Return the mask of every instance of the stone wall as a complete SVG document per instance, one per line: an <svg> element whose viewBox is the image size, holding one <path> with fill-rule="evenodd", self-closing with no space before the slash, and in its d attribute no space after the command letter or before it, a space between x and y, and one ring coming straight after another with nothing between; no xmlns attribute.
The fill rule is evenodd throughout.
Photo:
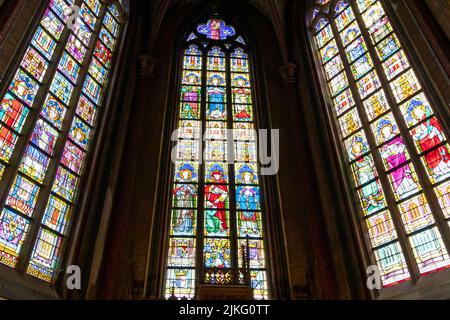
<svg viewBox="0 0 450 320"><path fill-rule="evenodd" d="M450 2L447 0L425 0L425 1L430 8L432 10L433 14L448 38L450 39Z"/></svg>

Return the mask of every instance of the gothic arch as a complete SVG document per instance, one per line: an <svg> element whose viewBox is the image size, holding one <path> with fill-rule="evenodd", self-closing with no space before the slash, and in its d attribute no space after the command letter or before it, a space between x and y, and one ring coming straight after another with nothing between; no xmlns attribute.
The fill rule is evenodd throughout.
<svg viewBox="0 0 450 320"><path fill-rule="evenodd" d="M211 12L208 7L207 9L196 7L190 9L188 13L183 15L182 23L178 24L176 35L176 40L172 49L173 55L171 59L173 68L169 87L171 88L169 92L176 92L177 88L175 85L178 73L174 69L178 69L179 63L182 56L183 49L182 45L188 35L188 33L195 21L205 21L211 16ZM152 241L152 246L153 250L158 248L157 252L150 252L148 261L149 267L148 273L153 273L152 282L148 279L147 286L147 295L153 294L161 296L161 290L165 285L165 280L161 277L164 273L162 267L164 264L160 257L166 256L167 248L165 242L166 236L161 237L161 232L155 232ZM257 33L251 32L252 28L247 24L245 19L238 19L242 13L242 9L239 10L227 5L226 8L219 8L220 18L235 26L237 30L244 30L243 35L247 44L248 52L250 56L254 56L254 65L258 65L260 60L258 57L260 45L257 44L258 38L250 36ZM258 122L261 127L270 127L268 115L264 112L260 112L267 102L264 96L264 73L260 71L255 73L255 87L256 97L255 106L259 109L254 111L258 118ZM158 205L156 212L161 212L161 216L154 217L160 222L154 224L154 228L161 230L161 228L167 230L168 220L168 216L162 213L166 211L159 209L166 207L165 200L171 198L167 192L170 188L167 181L164 182L160 184L158 193L163 193L158 198L163 202ZM169 94L166 112L167 126L165 130L165 135L166 139L170 137L171 128L176 128L175 115L173 115L175 109L176 94ZM276 207L277 203L273 203L270 212L273 217L267 227L274 230L281 227ZM283 273L282 269L285 262L281 261L275 261L276 265L270 278L274 276L278 277ZM272 230L267 237L268 250L280 245L279 240L284 241L275 237L271 242ZM162 154L165 159L162 163L170 163L170 159L166 156L170 154L167 142L162 142L165 149ZM264 192L268 191L274 183L269 177L267 182L263 182ZM273 290L272 295L282 291L280 287ZM269 197L274 198L274 193L269 191L267 195ZM168 171L164 168L162 176ZM272 285L277 282L272 278ZM267 259L273 260L270 254ZM263 69L255 66L255 70ZM155 287L155 281L160 284ZM279 280L280 286L284 285ZM171 8L176 12L176 9Z"/></svg>

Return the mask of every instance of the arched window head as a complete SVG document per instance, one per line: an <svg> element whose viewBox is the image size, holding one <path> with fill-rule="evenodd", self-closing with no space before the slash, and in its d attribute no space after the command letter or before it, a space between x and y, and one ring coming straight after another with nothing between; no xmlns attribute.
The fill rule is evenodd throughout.
<svg viewBox="0 0 450 320"><path fill-rule="evenodd" d="M349 0L333 1L321 0L313 8L311 28L314 49L327 87L330 104L347 162L350 176L359 208L359 218L362 223L370 249L373 264L378 265L384 287L390 286L449 267L450 171L450 151L447 140L448 134L435 111L441 106L432 101L409 56L408 50L397 33L383 1L369 0Z"/></svg>
<svg viewBox="0 0 450 320"><path fill-rule="evenodd" d="M256 131L252 73L250 59L244 38L238 34L233 26L217 17L199 24L185 38L183 58L180 63L179 91L177 101L177 131L173 159L174 167L171 201L168 254L165 289L165 298L195 298L198 286L251 284L256 299L268 298L267 266L265 256L262 199L258 169ZM248 256L248 263L242 263Z"/></svg>
<svg viewBox="0 0 450 320"><path fill-rule="evenodd" d="M77 200L82 192L81 187L99 116L103 113L102 107L113 66L112 62L122 33L124 19L122 6L125 1L71 0L51 0L45 8L8 85L3 86L1 93L0 124L0 263L50 283L54 281L64 268L62 262L68 243L67 239L71 226L77 218L76 213Z"/></svg>

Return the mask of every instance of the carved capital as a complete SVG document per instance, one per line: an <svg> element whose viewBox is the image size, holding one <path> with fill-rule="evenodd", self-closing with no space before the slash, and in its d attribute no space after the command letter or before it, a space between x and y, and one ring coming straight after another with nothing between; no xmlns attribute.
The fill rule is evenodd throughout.
<svg viewBox="0 0 450 320"><path fill-rule="evenodd" d="M146 53L145 55L140 55L138 59L139 59L139 74L150 78L153 77L153 72L156 66L157 60Z"/></svg>
<svg viewBox="0 0 450 320"><path fill-rule="evenodd" d="M295 84L296 82L296 65L292 63L290 63L280 67L279 72L280 75L283 81L283 83L286 87L287 86L291 84Z"/></svg>

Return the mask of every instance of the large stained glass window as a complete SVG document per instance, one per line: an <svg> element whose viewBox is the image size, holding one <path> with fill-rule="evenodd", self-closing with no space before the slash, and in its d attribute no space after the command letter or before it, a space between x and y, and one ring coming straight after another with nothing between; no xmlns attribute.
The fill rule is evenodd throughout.
<svg viewBox="0 0 450 320"><path fill-rule="evenodd" d="M331 1L317 1L313 14L311 30L313 36L313 43L328 86L332 110L341 139L360 212L360 218L370 244L373 262L377 264L381 272L383 285L386 287L450 267L449 248L450 200L450 149L448 143L448 133L435 113L437 104L432 102L409 57L383 2L374 0L351 0Z"/></svg>
<svg viewBox="0 0 450 320"><path fill-rule="evenodd" d="M234 27L219 19L212 19L199 25L187 38L181 67L180 86L177 111L178 127L177 139L173 158L174 162L168 254L165 293L165 297L195 298L197 285L226 285L250 283L256 299L268 299L267 267L265 256L261 194L259 183L253 89L250 59L245 41L236 31ZM244 269L242 259L248 256L248 263Z"/></svg>
<svg viewBox="0 0 450 320"><path fill-rule="evenodd" d="M0 263L50 283L55 281L60 269L69 228L75 218L75 209L90 148L111 70L111 60L116 50L123 23L123 9L120 2L89 0L50 0L47 5L10 82L2 91L0 114L0 174L2 195L0 193Z"/></svg>

